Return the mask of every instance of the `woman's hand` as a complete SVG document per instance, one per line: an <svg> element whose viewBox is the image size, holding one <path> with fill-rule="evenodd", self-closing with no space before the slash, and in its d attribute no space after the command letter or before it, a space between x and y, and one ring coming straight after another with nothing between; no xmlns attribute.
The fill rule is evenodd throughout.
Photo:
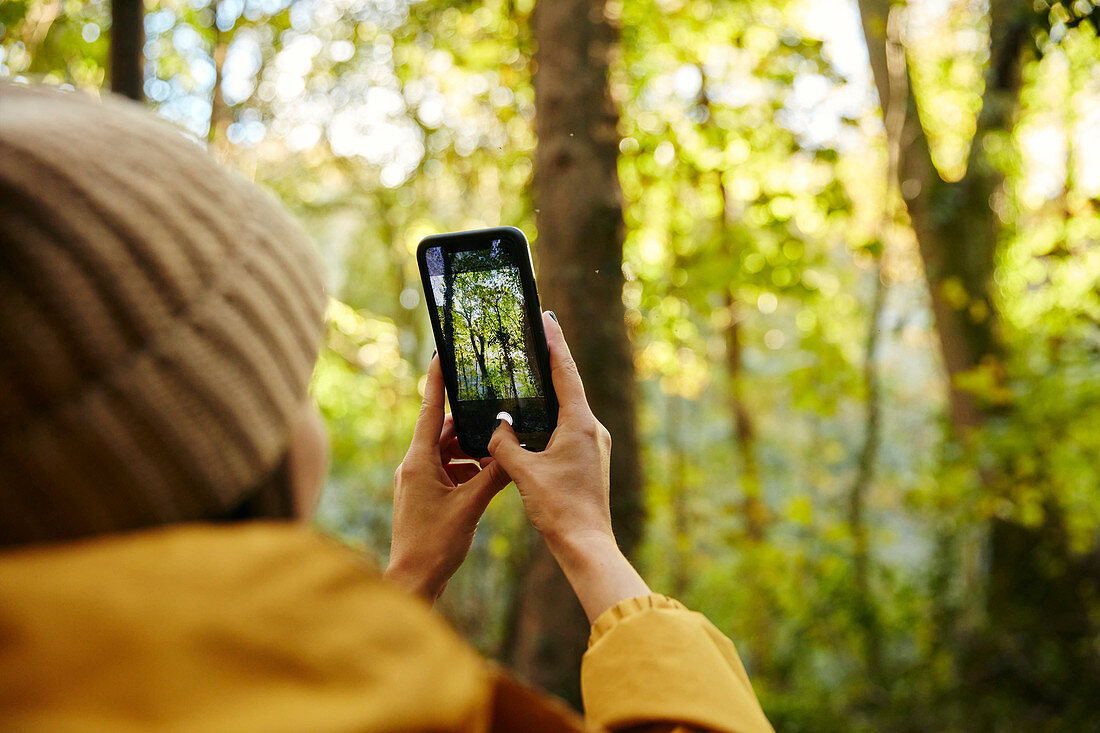
<svg viewBox="0 0 1100 733"><path fill-rule="evenodd" d="M439 597L449 579L462 563L469 550L479 520L492 497L511 481L498 462L485 459L483 468L471 462L453 462L471 460L459 448L451 415L444 416L444 387L438 355L430 363L423 401L409 450L395 474L393 529L389 564L384 577L431 601Z"/></svg>
<svg viewBox="0 0 1100 733"><path fill-rule="evenodd" d="M613 537L609 505L611 436L590 410L578 371L557 321L546 313L543 318L550 352L551 375L559 403L558 424L546 448L543 452L530 452L520 446L512 428L505 420L501 422L489 443L489 451L499 463L515 470L509 472L518 485L530 522L551 546L565 542L578 535Z"/></svg>
<svg viewBox="0 0 1100 733"><path fill-rule="evenodd" d="M522 497L528 518L544 539L565 573L591 621L621 599L649 594L650 590L619 550L612 531L609 500L611 436L590 410L578 371L556 319L548 312L543 318L550 353L551 375L559 404L558 425L543 452L531 452L521 447L510 425L501 420L489 444L490 453L515 481Z"/></svg>

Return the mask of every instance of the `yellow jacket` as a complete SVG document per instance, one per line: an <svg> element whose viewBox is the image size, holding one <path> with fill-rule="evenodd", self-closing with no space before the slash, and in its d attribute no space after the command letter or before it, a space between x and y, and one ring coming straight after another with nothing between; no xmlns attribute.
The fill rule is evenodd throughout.
<svg viewBox="0 0 1100 733"><path fill-rule="evenodd" d="M59 731L197 730L208 731L575 731L586 725L561 703L523 687L477 655L424 604L384 582L376 570L347 549L303 527L288 524L256 523L220 526L193 525L0 554L0 730ZM731 642L702 616L661 595L624 600L597 620L581 667L588 728L650 727L664 731L678 726L726 731L771 731Z"/></svg>

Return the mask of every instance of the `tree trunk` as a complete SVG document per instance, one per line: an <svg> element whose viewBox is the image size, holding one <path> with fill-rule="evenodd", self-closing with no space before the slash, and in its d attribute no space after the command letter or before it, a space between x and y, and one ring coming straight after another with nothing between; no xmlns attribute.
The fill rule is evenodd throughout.
<svg viewBox="0 0 1100 733"><path fill-rule="evenodd" d="M904 50L900 40L900 6L895 6L889 11L883 43L886 83L882 98L887 154L882 210L877 233L881 248L875 260L873 300L865 344L863 376L866 393L865 434L857 465L857 471L848 495L847 519L853 542L853 579L856 621L862 635L864 662L868 679L876 692L882 690L883 678L882 636L877 605L871 585L872 555L865 516L866 496L872 485L881 436L881 389L877 361L881 317L886 303L887 288L884 264L895 225L899 193L897 180L903 132L907 116L908 81Z"/></svg>
<svg viewBox="0 0 1100 733"><path fill-rule="evenodd" d="M744 388L743 347L739 322L741 305L735 298L732 285L726 296L726 306L730 314L730 322L725 331L730 411L733 425L734 447L740 459L741 474L740 483L742 498L741 512L744 519L745 534L752 543L758 544L763 541L769 519L766 506L763 501L759 471L756 459L755 426L744 398Z"/></svg>
<svg viewBox="0 0 1100 733"><path fill-rule="evenodd" d="M484 338L479 334L477 334L471 324L468 331L471 347L473 351L482 384L486 391L486 395L481 399L496 399L495 390L490 380L485 359L485 347ZM480 341L481 347L477 346Z"/></svg>
<svg viewBox="0 0 1100 733"><path fill-rule="evenodd" d="M616 536L627 555L634 549L642 530L641 476L634 416L634 371L622 300L622 204L617 172L617 113L608 88L609 57L618 34L606 19L604 0L544 0L536 5L533 19L537 69L534 77L539 145L536 154L535 179L540 285L545 306L554 310L570 342L593 412L612 434L611 507ZM544 544L537 543L519 600L520 616L511 659L518 673L579 706L579 665L589 630L583 611Z"/></svg>
<svg viewBox="0 0 1100 733"><path fill-rule="evenodd" d="M227 132L230 122L231 115L229 107L225 102L222 88L224 75L224 68L229 42L228 33L223 33L218 24L217 19L220 0L213 0L209 6L213 17L213 43L211 57L215 72L215 76L211 99L211 110L207 134L208 147L216 149L227 144Z"/></svg>
<svg viewBox="0 0 1100 733"><path fill-rule="evenodd" d="M454 290L453 281L454 277L453 266L453 256L442 248L440 252L443 266L443 291L442 328L446 347L457 353L457 349L454 340L453 309L454 303Z"/></svg>
<svg viewBox="0 0 1100 733"><path fill-rule="evenodd" d="M990 203L1003 178L988 159L981 141L988 132L1009 130L1019 101L1021 57L1027 37L1029 4L1013 0L994 0L991 4L991 49L983 104L965 175L958 182L946 182L937 173L911 93L891 101L885 37L889 0L861 0L859 6L875 84L885 117L898 112L890 104L905 106L897 171L898 182L910 217L926 272L939 339L950 383L950 403L952 423L961 438L983 422L985 413L973 394L959 387L957 376L984 364L996 370L1002 350L991 286L999 225Z"/></svg>
<svg viewBox="0 0 1100 733"><path fill-rule="evenodd" d="M510 332L503 322L503 318L500 309L500 301L495 301L494 306L494 312L496 319L495 339L501 348L501 359L504 373L508 375L510 384L512 389L510 397L518 401L519 392L515 377L515 362L512 356L512 341Z"/></svg>
<svg viewBox="0 0 1100 733"><path fill-rule="evenodd" d="M740 459L740 485L742 497L742 511L748 538L756 544L762 541L769 522L767 508L763 501L760 477L756 455L755 425L744 396L744 383L743 345L741 335L741 304L737 298L738 282L731 282L725 294L725 305L730 318L725 334L730 413L732 420L735 449ZM734 223L730 214L729 195L723 177L720 173L715 180L721 204L717 219L723 253L735 262L741 259L740 244L733 229ZM697 65L701 80L698 105L706 110L706 130L721 140L724 132L716 122L718 116L709 93L708 81L703 63ZM701 187L705 184L701 171L696 177L696 184Z"/></svg>
<svg viewBox="0 0 1100 733"><path fill-rule="evenodd" d="M683 433L683 410L685 399L678 394L667 394L665 398L667 405L666 430L670 454L669 461L668 485L672 515L672 537L674 562L670 575L673 595L682 599L689 589L692 549L690 511L688 498L687 467L688 462Z"/></svg>
<svg viewBox="0 0 1100 733"><path fill-rule="evenodd" d="M112 91L140 102L144 100L143 76L144 16L144 7L143 0L112 0L111 5L112 20L110 46L110 84Z"/></svg>
<svg viewBox="0 0 1100 733"><path fill-rule="evenodd" d="M744 393L746 384L741 326L743 304L737 298L740 283L739 279L729 283L723 296L729 319L725 332L728 399L733 449L739 459L739 473L733 478L740 491L740 505L737 510L743 522L743 537L735 541L744 544L743 563L745 581L752 589L748 617L747 663L761 669L771 655L773 635L772 624L775 606L770 590L761 583L757 551L764 545L771 518L763 497L759 466L756 456L756 426ZM721 203L716 222L721 253L734 262L740 261L742 245L729 207L729 194L723 178L721 174L713 177ZM696 63L701 80L697 104L707 112L703 130L712 140L712 146L725 147L725 130L716 122L718 115L710 95L706 71L702 63ZM700 188L708 184L708 175L696 170L695 185Z"/></svg>
<svg viewBox="0 0 1100 733"><path fill-rule="evenodd" d="M960 388L959 377L976 369L987 370L996 385L1001 381L1003 348L991 286L1000 227L991 199L1004 181L986 155L983 139L990 132L1011 132L1019 101L1023 57L1029 47L1034 10L1025 0L990 0L990 51L983 98L965 175L957 182L944 182L934 166L912 94L902 101L891 101L884 37L890 0L859 0L862 24L879 99L888 118L894 103L907 107L897 177L924 263L941 350L948 375L951 423L957 440L965 442L993 414L1007 415L1008 407ZM1097 591L1097 553L1074 559L1068 549L1057 507L1050 503L1044 524L1034 528L995 518L990 525L985 606L988 618L983 639L971 640L976 647L967 653L965 678L978 680L975 692L995 688L1052 713L1080 698L1078 692L1100 684L1100 662L1087 643L1097 625L1088 619L1089 596ZM982 470L983 491L1003 491L1008 473L996 465ZM1055 669L1044 669L1039 650L1062 661Z"/></svg>

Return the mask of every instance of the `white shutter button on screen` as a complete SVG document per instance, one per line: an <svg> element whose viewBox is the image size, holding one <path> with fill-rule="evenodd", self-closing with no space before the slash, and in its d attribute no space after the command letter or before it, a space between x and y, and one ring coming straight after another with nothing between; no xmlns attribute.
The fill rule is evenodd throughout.
<svg viewBox="0 0 1100 733"><path fill-rule="evenodd" d="M513 417L507 411L502 411L497 414L496 419L506 421L510 426L514 425ZM520 443L520 447L526 447L526 443Z"/></svg>

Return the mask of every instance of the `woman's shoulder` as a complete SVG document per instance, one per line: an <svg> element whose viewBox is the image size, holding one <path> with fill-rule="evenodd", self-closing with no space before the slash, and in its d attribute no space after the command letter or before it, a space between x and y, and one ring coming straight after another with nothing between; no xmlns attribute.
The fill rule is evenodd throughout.
<svg viewBox="0 0 1100 733"><path fill-rule="evenodd" d="M287 523L183 526L0 554L0 625L7 638L0 651L0 721L44 728L87 710L121 726L134 722L214 728L241 726L316 730L383 727L461 730L490 709L498 675L425 604L383 581L376 568L356 553L307 528Z"/></svg>

